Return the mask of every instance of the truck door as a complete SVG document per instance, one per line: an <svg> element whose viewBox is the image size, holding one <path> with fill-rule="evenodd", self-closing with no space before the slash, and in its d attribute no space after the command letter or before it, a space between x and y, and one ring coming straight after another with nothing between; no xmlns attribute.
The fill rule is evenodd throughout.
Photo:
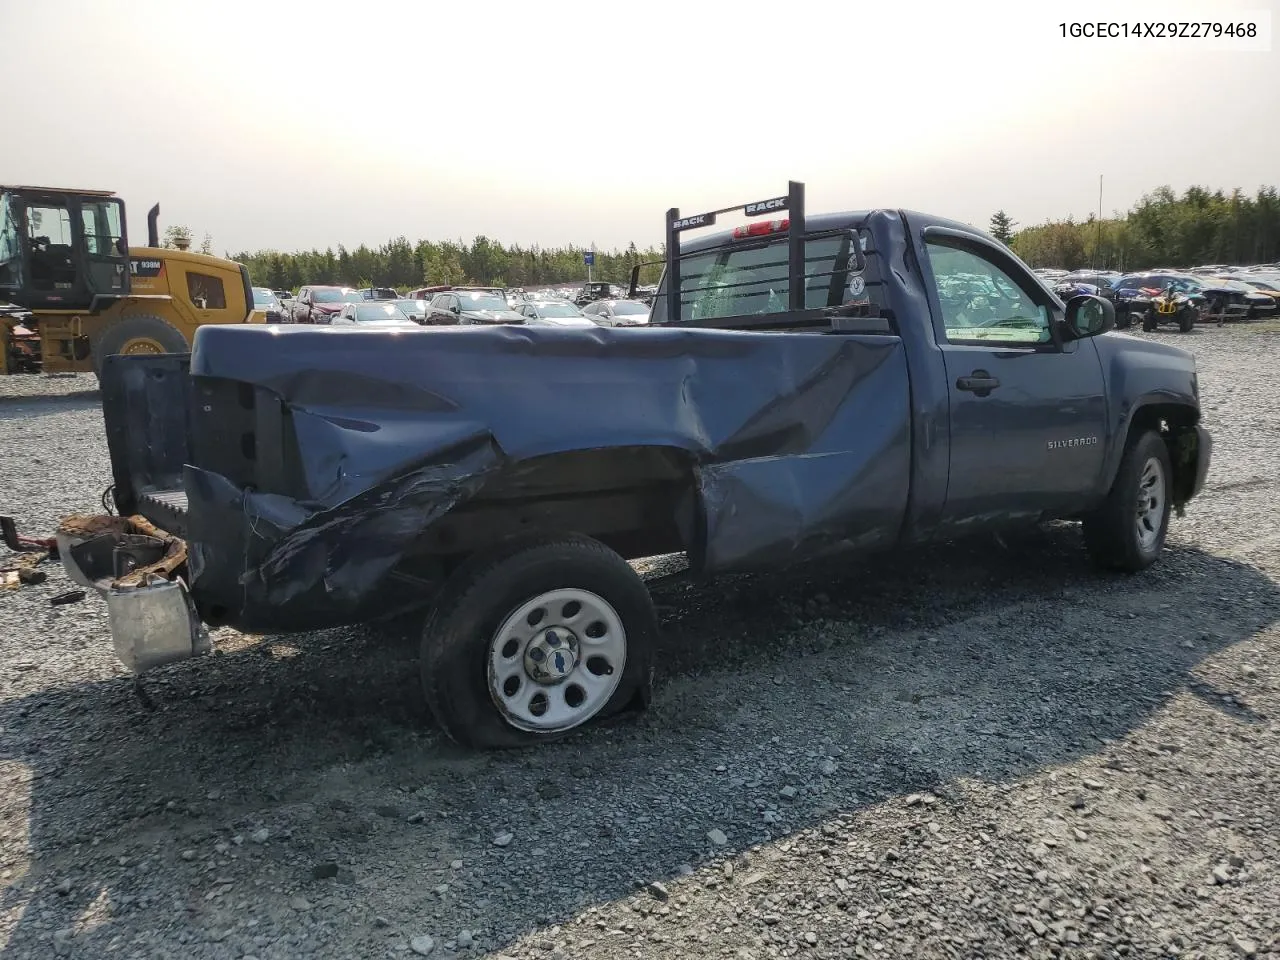
<svg viewBox="0 0 1280 960"><path fill-rule="evenodd" d="M84 246L89 294L123 295L129 291L129 260L122 204L117 198L81 198L79 202L80 223Z"/></svg>
<svg viewBox="0 0 1280 960"><path fill-rule="evenodd" d="M86 307L90 300L80 263L82 259L78 252L70 205L65 199L32 199L25 206L28 279L31 290L28 305L32 308L73 309Z"/></svg>
<svg viewBox="0 0 1280 960"><path fill-rule="evenodd" d="M1099 484L1106 445L1107 406L1101 364L1093 338L1062 343L1052 327L1062 312L1052 296L1013 256L980 238L947 228L925 230L926 272L936 339L944 357L949 399L950 469L941 526L956 531L1047 515L1060 516L1077 511Z"/></svg>

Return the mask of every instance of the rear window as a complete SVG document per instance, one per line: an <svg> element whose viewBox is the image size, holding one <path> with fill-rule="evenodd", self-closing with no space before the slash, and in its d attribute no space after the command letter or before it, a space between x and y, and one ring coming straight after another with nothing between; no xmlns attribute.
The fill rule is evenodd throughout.
<svg viewBox="0 0 1280 960"><path fill-rule="evenodd" d="M679 312L671 320L687 321L756 316L786 312L789 302L788 245L784 236L765 243L738 243L681 258ZM849 230L837 234L811 238L805 241L805 308L816 309L871 301L866 275L849 269L855 234ZM665 275L658 296L667 299ZM865 234L860 241L865 252L868 240Z"/></svg>

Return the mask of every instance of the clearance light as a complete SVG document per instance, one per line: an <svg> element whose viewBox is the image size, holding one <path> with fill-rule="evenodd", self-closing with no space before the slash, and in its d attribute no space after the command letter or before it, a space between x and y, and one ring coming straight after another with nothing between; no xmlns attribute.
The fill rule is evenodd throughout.
<svg viewBox="0 0 1280 960"><path fill-rule="evenodd" d="M788 230L790 225L789 219L776 220L759 222L737 227L733 231L733 239L742 239L767 235Z"/></svg>

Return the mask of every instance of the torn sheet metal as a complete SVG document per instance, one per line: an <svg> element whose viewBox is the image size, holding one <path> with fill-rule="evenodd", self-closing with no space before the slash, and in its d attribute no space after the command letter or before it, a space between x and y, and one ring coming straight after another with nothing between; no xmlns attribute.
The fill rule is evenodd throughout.
<svg viewBox="0 0 1280 960"><path fill-rule="evenodd" d="M519 463L550 455L600 448L654 446L678 450L696 471L707 539L699 551L709 572L777 563L846 542L892 540L899 532L909 484L910 452L909 386L902 344L896 337L771 334L700 330L564 330L510 326L495 329L445 328L394 334L297 328L281 332L211 327L200 332L191 373L251 384L276 394L292 413L303 478L311 503L264 493L243 495L204 464L187 472L193 581L202 595L215 586L228 604L279 607L318 602L353 609L428 525ZM235 570L239 598L228 580Z"/></svg>
<svg viewBox="0 0 1280 960"><path fill-rule="evenodd" d="M191 589L204 617L256 630L302 629L364 618L413 592L388 590L388 575L428 527L457 506L514 479L537 458L613 448L662 448L687 465L699 506L698 542L689 545L707 573L777 565L843 545L891 542L899 535L907 502L911 459L910 392L903 343L894 336L769 333L683 329L564 329L522 326L434 328L402 332L208 326L198 331L193 359L192 454L183 476ZM108 424L126 416L107 407Z"/></svg>

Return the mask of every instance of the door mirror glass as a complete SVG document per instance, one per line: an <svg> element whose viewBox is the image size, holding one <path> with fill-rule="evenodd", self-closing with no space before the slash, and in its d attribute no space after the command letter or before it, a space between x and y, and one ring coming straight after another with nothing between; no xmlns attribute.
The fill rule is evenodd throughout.
<svg viewBox="0 0 1280 960"><path fill-rule="evenodd" d="M1114 329L1115 313L1113 304L1107 299L1091 295L1078 295L1068 301L1063 325L1068 339L1080 339L1098 335Z"/></svg>

